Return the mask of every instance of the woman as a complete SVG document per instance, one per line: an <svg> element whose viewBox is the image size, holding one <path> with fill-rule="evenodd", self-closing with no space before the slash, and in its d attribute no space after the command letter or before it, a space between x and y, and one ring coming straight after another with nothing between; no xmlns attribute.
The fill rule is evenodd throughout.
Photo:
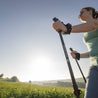
<svg viewBox="0 0 98 98"><path fill-rule="evenodd" d="M78 25L72 26L71 34L72 33L84 33L84 41L88 48L88 52L80 54L80 52L78 58L78 59L81 58L89 58L90 56L90 66L91 66L89 70L89 73L86 86L85 94L85 98L98 98L98 18L97 20L98 16L98 12L97 11L96 12L94 8L90 7L84 7L86 8L82 8L80 12L79 17L82 22L85 22L83 23ZM53 27L57 32L61 30L63 32L64 32L65 35L68 29L67 26L66 26L63 24L62 23L59 19L57 22L53 23ZM72 51L71 54L72 57L74 58L78 57L74 54L79 53L75 51Z"/></svg>

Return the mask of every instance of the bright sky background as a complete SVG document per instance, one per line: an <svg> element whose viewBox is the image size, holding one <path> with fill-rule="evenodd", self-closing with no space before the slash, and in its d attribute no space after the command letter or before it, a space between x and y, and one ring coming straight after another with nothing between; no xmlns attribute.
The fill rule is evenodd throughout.
<svg viewBox="0 0 98 98"><path fill-rule="evenodd" d="M81 23L78 17L80 9L84 7L91 6L98 10L98 0L0 0L0 73L4 73L4 77L9 77L16 76L18 77L20 81L30 81L28 80L35 81L48 80L63 79L70 78L70 76L65 58L58 33L52 28L52 22L53 24L52 18L55 17L59 18L61 20L66 24L66 23L70 23L73 25L79 24ZM68 51L71 63L72 64L75 77L81 77L81 75L74 60L70 55L69 47L70 48L71 47L81 53L83 52L87 52L87 48L85 44L83 42L83 35L82 33L80 34L73 34L64 36L64 40ZM79 62L84 73L86 77L87 76L89 65L89 59L81 59Z"/></svg>

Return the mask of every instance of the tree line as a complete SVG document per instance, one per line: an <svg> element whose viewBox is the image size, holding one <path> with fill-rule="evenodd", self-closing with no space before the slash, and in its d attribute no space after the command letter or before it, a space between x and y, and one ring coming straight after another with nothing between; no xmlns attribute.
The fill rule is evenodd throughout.
<svg viewBox="0 0 98 98"><path fill-rule="evenodd" d="M72 82L63 82L59 81L56 83L45 83L42 85L47 86L51 86L64 87L72 87ZM77 84L79 87L80 88L85 88L85 83L83 82L77 82Z"/></svg>
<svg viewBox="0 0 98 98"><path fill-rule="evenodd" d="M12 82L19 82L19 78L18 80L17 76L13 76L10 78L3 78L4 74L2 74L4 73L0 74L0 79L4 79L5 81Z"/></svg>

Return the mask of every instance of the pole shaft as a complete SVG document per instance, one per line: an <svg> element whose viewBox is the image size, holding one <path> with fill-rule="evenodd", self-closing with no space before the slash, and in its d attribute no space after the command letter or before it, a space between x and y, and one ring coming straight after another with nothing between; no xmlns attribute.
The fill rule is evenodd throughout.
<svg viewBox="0 0 98 98"><path fill-rule="evenodd" d="M81 73L85 83L86 83L86 79L83 73L77 60L76 58L75 60Z"/></svg>
<svg viewBox="0 0 98 98"><path fill-rule="evenodd" d="M85 83L86 83L86 79L84 75L80 66L76 58L75 60L81 73ZM72 50L74 49L70 48L71 51L74 51Z"/></svg>
<svg viewBox="0 0 98 98"><path fill-rule="evenodd" d="M72 81L74 90L77 90L78 88L78 87L75 80L72 68L70 62L67 52L64 42L63 38L60 32L58 32L61 40L62 45L64 52L65 56L68 66L70 74Z"/></svg>
<svg viewBox="0 0 98 98"><path fill-rule="evenodd" d="M81 92L78 88L75 78L73 72L70 62L68 55L67 50L65 46L65 44L60 30L59 33L58 31L61 41L64 52L65 56L68 66L71 78L72 81L75 94L76 97L79 98L80 98L80 93L81 95L80 91ZM53 18L54 23L55 22L59 20L57 18Z"/></svg>

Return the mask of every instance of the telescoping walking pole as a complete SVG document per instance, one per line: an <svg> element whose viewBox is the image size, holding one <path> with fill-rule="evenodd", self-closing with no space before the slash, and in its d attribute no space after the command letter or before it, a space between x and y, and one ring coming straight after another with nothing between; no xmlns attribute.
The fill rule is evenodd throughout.
<svg viewBox="0 0 98 98"><path fill-rule="evenodd" d="M85 83L86 83L86 79L84 75L80 66L76 58L75 60L81 73ZM72 50L74 49L70 48L71 51L74 51Z"/></svg>
<svg viewBox="0 0 98 98"><path fill-rule="evenodd" d="M68 55L67 50L65 46L65 45L61 32L62 31L58 31L61 41L64 52L65 56L68 66L71 78L73 86L75 96L78 98L80 98L81 90L79 90L75 79L71 65ZM54 23L55 22L59 20L57 18L53 18Z"/></svg>

